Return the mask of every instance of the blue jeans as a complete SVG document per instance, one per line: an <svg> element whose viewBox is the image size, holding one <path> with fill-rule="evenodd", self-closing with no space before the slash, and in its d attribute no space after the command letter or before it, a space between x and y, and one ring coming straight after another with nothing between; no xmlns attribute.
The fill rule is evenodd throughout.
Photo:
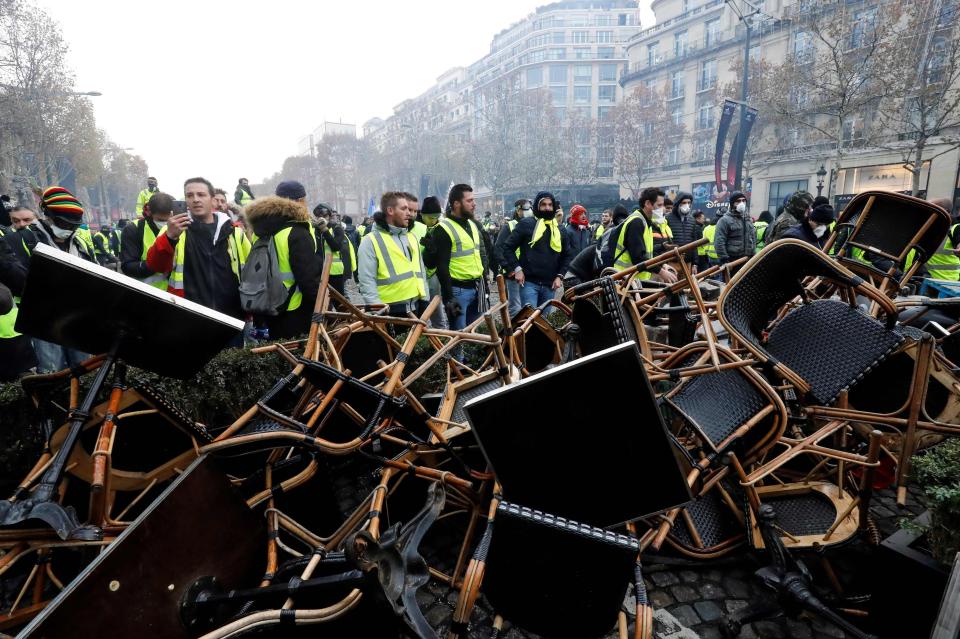
<svg viewBox="0 0 960 639"><path fill-rule="evenodd" d="M506 287L508 298L508 311L511 317L515 316L516 314L522 307L520 288L518 284L514 278L506 278Z"/></svg>
<svg viewBox="0 0 960 639"><path fill-rule="evenodd" d="M57 344L34 338L32 340L38 363L37 369L38 373L51 373L77 366L91 355L79 351L63 347Z"/></svg>
<svg viewBox="0 0 960 639"><path fill-rule="evenodd" d="M551 285L540 285L527 280L524 285L520 289L520 299L522 305L529 305L536 308L548 301L553 300L556 292L551 288Z"/></svg>
<svg viewBox="0 0 960 639"><path fill-rule="evenodd" d="M462 312L457 318L451 320L451 330L463 330L467 324L472 322L479 317L477 291L475 287L463 288L453 285L452 292L454 297L460 304Z"/></svg>

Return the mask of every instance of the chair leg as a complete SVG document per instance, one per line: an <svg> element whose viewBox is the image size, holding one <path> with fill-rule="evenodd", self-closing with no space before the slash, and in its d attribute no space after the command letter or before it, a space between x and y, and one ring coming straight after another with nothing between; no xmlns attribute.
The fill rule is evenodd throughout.
<svg viewBox="0 0 960 639"><path fill-rule="evenodd" d="M906 502L906 489L912 457L915 452L917 439L917 425L926 395L926 391L928 384L930 361L933 349L934 340L931 335L920 340L917 345L914 374L911 386L910 403L908 411L907 426L904 432L898 464L896 478L898 505L904 506Z"/></svg>

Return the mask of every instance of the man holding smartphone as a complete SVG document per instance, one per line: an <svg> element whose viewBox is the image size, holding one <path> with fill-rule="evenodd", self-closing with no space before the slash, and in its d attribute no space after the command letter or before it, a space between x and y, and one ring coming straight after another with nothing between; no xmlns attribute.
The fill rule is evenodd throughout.
<svg viewBox="0 0 960 639"><path fill-rule="evenodd" d="M229 216L213 209L214 187L205 177L189 178L184 184L184 198L189 212L170 216L165 232L159 235L147 254L147 265L153 272L170 272L166 290L172 293L234 317L243 318L239 295L240 273L252 246L242 229L233 227Z"/></svg>

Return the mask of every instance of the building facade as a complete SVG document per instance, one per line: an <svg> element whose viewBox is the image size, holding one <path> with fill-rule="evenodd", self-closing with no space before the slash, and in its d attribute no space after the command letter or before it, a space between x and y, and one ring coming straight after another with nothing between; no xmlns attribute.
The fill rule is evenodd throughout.
<svg viewBox="0 0 960 639"><path fill-rule="evenodd" d="M448 70L423 94L400 102L387 119L374 118L362 125L364 134L381 151L396 143L409 143L412 138L467 143L482 133L490 86L508 84L522 90L538 89L549 93L549 107L557 122L562 122L574 116L603 122L623 93L618 80L627 61L626 45L639 30L639 9L636 0L568 0L545 5L494 36L488 54L471 65ZM597 184L580 189L608 200L617 200L617 190L613 175L612 155L599 148L594 139L583 151L596 163ZM502 210L509 207L515 194L500 193L496 203L491 200L491 192L472 178L482 207ZM513 190L530 197L529 189L555 185L518 185ZM443 176L443 180L462 181L473 176L461 175ZM440 194L447 184L438 183L436 189Z"/></svg>
<svg viewBox="0 0 960 639"><path fill-rule="evenodd" d="M651 6L657 22L635 34L627 44L628 66L619 80L625 93L643 86L665 92L665 107L686 130L668 149L662 166L650 176L650 185L693 192L696 206L711 214L713 208L727 206L717 201L714 160L723 96L740 98L740 75L746 51L746 31L740 18L724 0L654 0ZM804 126L767 127L761 110L748 146L763 149L747 157L744 181L750 193L754 215L765 209L773 212L786 195L800 189L829 196L840 207L854 194L871 189L902 191L910 189L912 174L904 167L901 152L877 147L852 148L845 153L842 169L834 170L831 145L811 139ZM810 56L814 43L804 27L808 12L819 0L758 0L760 14L753 17L749 61L757 68L763 61L773 65ZM922 167L921 190L926 196L955 198L960 153L950 145L934 143L927 157L938 156ZM883 0L844 0L838 5L853 21L875 14Z"/></svg>

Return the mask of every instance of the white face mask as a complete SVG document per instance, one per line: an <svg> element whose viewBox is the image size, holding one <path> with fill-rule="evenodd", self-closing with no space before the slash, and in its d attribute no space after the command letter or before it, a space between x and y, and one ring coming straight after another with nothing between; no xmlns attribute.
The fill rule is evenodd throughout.
<svg viewBox="0 0 960 639"><path fill-rule="evenodd" d="M817 225L813 230L815 237L820 238L826 233L827 229L827 225Z"/></svg>
<svg viewBox="0 0 960 639"><path fill-rule="evenodd" d="M531 209L522 209L522 216L525 218L529 218L534 216L533 210Z"/></svg>
<svg viewBox="0 0 960 639"><path fill-rule="evenodd" d="M663 221L665 214L665 210L662 206L654 209L652 213L653 220L654 219Z"/></svg>
<svg viewBox="0 0 960 639"><path fill-rule="evenodd" d="M745 212L747 207L745 202L738 202L735 208L737 212L741 213Z"/></svg>
<svg viewBox="0 0 960 639"><path fill-rule="evenodd" d="M54 236L58 239L62 240L66 240L72 237L77 229L63 229L54 225L51 225L51 229Z"/></svg>
<svg viewBox="0 0 960 639"><path fill-rule="evenodd" d="M154 218L153 219L154 224L159 228L157 229L163 229L167 224L168 220L161 220Z"/></svg>
<svg viewBox="0 0 960 639"><path fill-rule="evenodd" d="M688 204L684 204L680 205L679 209L682 214L686 214L690 212L691 208L692 207Z"/></svg>

